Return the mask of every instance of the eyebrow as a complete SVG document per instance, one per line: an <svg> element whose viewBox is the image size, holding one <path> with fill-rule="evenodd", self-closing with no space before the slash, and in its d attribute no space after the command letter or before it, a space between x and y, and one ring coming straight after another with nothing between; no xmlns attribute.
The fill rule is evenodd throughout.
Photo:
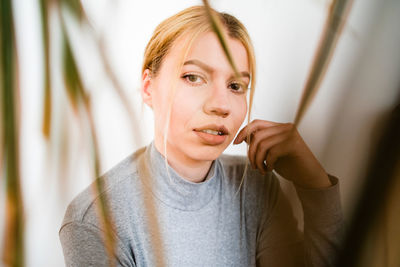
<svg viewBox="0 0 400 267"><path fill-rule="evenodd" d="M193 59L191 60L185 61L183 65L195 65L199 67L205 71L209 73L212 73L214 71L212 67L200 61L200 60ZM250 79L250 74L248 72L244 71L239 73L241 77L246 77Z"/></svg>

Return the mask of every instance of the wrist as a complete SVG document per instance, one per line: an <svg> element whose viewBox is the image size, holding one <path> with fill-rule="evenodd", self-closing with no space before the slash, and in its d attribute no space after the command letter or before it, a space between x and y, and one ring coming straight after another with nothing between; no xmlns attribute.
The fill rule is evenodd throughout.
<svg viewBox="0 0 400 267"><path fill-rule="evenodd" d="M307 189L318 189L327 188L331 186L332 186L332 184L327 174L325 173L324 173L317 176L311 176L304 179L298 180L294 182L295 186L296 186Z"/></svg>

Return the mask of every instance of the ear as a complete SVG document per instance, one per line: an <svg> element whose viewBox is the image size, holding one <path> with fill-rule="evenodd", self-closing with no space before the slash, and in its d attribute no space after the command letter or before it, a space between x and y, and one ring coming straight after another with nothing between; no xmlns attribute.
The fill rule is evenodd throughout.
<svg viewBox="0 0 400 267"><path fill-rule="evenodd" d="M152 92L153 94L152 86L151 73L149 69L147 69L143 72L142 76L141 85L141 94L143 102L147 104L151 109L152 107Z"/></svg>

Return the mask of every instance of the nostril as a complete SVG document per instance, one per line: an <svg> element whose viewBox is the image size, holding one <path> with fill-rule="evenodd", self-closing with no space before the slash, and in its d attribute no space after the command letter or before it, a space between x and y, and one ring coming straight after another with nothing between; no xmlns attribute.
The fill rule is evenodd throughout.
<svg viewBox="0 0 400 267"><path fill-rule="evenodd" d="M221 90L222 87L215 87L210 93L204 104L204 109L205 113L219 116L226 117L230 114L230 107L229 98L227 94L226 95L226 90Z"/></svg>
<svg viewBox="0 0 400 267"><path fill-rule="evenodd" d="M222 108L216 108L212 109L210 113L220 116L225 117L227 117L229 114L230 113L228 109Z"/></svg>

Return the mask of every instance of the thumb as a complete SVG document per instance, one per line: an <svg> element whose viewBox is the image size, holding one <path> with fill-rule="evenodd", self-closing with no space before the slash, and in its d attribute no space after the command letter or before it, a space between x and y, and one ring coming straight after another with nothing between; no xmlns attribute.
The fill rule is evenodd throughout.
<svg viewBox="0 0 400 267"><path fill-rule="evenodd" d="M234 139L233 144L237 145L235 144L239 144L243 142L243 139L242 141L239 135Z"/></svg>

